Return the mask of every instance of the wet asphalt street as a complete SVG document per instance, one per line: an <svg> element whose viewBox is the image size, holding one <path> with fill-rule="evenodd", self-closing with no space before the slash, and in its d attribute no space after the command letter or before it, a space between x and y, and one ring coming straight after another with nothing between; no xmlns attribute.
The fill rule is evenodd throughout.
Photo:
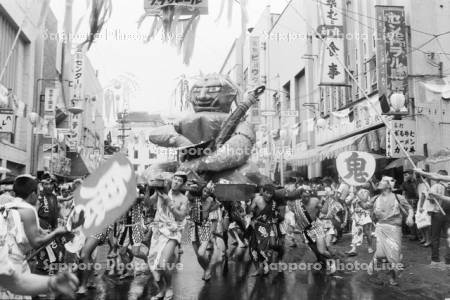
<svg viewBox="0 0 450 300"><path fill-rule="evenodd" d="M228 269L223 269L223 265L218 265L210 282L206 283L201 279L203 274L198 264L191 246L183 245L184 252L181 258L182 270L177 271L174 279L175 293L174 300L227 300L232 299L241 300L260 300L271 299L275 300L332 299L355 299L362 300L385 299L445 299L450 293L450 286L438 285L438 280L448 281L448 272L430 270L426 264L420 266L415 264L414 259L423 260L428 254L428 249L421 249L415 245L407 244L407 248L419 249L413 251L405 250L406 256L410 256L412 261L402 277L400 287L392 287L386 284L386 276L383 272L376 276L369 277L365 272L354 272L342 271L333 276L327 276L320 272L298 270L291 272L286 271L282 272L272 271L270 275L265 277L256 277L248 276L255 270L248 262L248 255L245 249L233 249L229 256ZM89 290L88 294L77 299L119 300L126 299L149 299L156 294L157 290L150 275L140 275L133 279L119 281L117 276L99 275L97 279L97 288ZM300 245L295 248L289 248L284 260L288 262L314 262L313 256L304 245ZM105 251L100 250L98 260L106 265ZM368 261L368 254L362 254L356 259ZM432 281L428 286L421 281L427 276ZM430 272L430 277L425 272Z"/></svg>

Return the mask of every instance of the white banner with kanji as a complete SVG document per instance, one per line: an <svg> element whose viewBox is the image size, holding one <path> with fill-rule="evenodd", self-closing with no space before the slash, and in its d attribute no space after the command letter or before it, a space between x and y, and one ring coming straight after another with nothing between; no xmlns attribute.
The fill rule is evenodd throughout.
<svg viewBox="0 0 450 300"><path fill-rule="evenodd" d="M346 85L346 80L344 64L345 60L344 29L343 6L343 0L327 0L319 3L320 21L321 25L319 26L318 31L323 40L322 47L321 68L321 85Z"/></svg>

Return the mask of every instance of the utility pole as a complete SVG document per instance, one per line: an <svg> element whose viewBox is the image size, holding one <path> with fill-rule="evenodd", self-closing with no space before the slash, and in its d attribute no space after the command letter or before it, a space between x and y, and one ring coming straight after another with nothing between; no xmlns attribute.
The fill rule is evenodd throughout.
<svg viewBox="0 0 450 300"><path fill-rule="evenodd" d="M121 152L125 154L126 152L125 145L126 147L126 138L130 136L125 134L127 133L126 132L131 130L131 128L127 128L127 124L129 123L128 118L127 120L128 113L125 109L123 112L119 113L119 117L117 121L120 125L119 130L121 134L118 136L121 141Z"/></svg>

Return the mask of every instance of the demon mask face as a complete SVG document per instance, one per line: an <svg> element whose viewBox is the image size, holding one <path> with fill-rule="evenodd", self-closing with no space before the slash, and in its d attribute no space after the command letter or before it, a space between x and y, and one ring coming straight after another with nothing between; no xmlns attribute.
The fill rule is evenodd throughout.
<svg viewBox="0 0 450 300"><path fill-rule="evenodd" d="M229 113L231 109L232 104L236 99L238 93L237 89L229 79L224 78L219 75L212 74L204 77L199 80L192 86L190 96L190 101L192 104L195 112L209 111L210 112L220 112Z"/></svg>

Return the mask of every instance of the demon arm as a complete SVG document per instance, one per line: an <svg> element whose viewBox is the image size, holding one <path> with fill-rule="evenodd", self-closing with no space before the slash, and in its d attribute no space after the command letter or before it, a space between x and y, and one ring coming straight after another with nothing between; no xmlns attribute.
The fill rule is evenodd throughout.
<svg viewBox="0 0 450 300"><path fill-rule="evenodd" d="M255 134L251 125L246 122L241 122L236 129L234 135L223 144L220 148L206 156L185 162L180 167L182 170L192 170L199 173L210 172L218 172L240 167L246 163L250 156L255 142Z"/></svg>
<svg viewBox="0 0 450 300"><path fill-rule="evenodd" d="M193 145L193 144L189 139L182 135L178 133L173 125L166 125L154 129L150 132L149 137L150 142L158 146L172 148L187 147Z"/></svg>

